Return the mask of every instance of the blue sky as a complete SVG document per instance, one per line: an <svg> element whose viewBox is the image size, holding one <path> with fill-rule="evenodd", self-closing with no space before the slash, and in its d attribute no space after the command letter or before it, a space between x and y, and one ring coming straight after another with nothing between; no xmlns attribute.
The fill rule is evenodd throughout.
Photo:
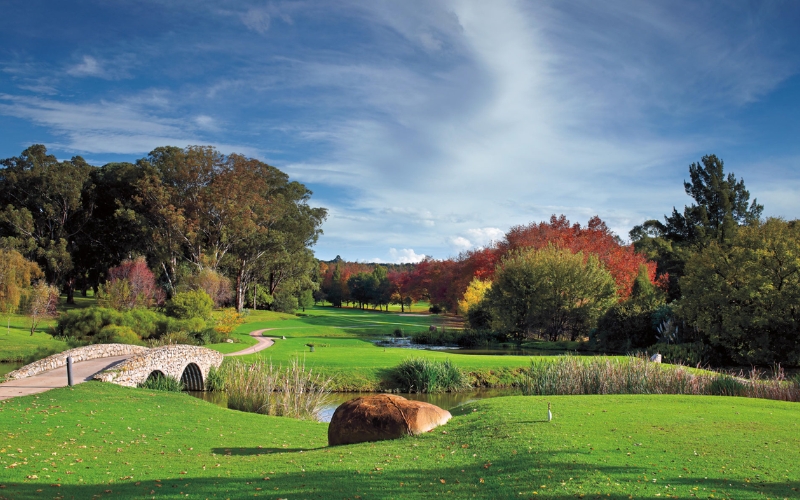
<svg viewBox="0 0 800 500"><path fill-rule="evenodd" d="M508 228L562 213L578 223L598 214L623 238L633 225L691 202L681 187L690 163L711 152L721 157L765 207L765 215L800 218L800 6L797 2L561 1L384 1L290 2L185 0L48 1L4 0L0 17L0 158L18 155L28 144L43 143L61 159L80 154L93 164L134 160L163 145L212 144L224 153L236 152L259 158L283 170L314 190L313 203L330 209L324 234L315 249L317 257L406 262L430 255L441 259L501 237Z"/></svg>

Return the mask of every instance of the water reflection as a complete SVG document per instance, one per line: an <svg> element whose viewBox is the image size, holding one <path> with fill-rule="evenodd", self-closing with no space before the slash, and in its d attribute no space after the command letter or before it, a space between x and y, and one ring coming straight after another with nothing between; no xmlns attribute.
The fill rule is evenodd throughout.
<svg viewBox="0 0 800 500"><path fill-rule="evenodd" d="M457 393L424 394L406 393L396 394L408 399L428 402L448 411L455 407L469 402L487 398L516 395L522 394L518 389L473 389L473 390ZM382 394L371 392L350 392L348 393L331 393L329 400L329 404L325 405L320 415L320 422L330 422L336 408L344 402L360 397ZM188 394L216 405L227 408L227 395L223 392L186 391Z"/></svg>
<svg viewBox="0 0 800 500"><path fill-rule="evenodd" d="M8 373L21 367L24 365L22 362L0 362L0 377L4 376Z"/></svg>

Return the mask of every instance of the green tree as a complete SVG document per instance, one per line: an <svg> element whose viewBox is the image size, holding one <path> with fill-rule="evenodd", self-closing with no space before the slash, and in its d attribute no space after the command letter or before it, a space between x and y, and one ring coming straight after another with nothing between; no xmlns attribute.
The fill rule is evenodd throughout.
<svg viewBox="0 0 800 500"><path fill-rule="evenodd" d="M653 317L657 310L665 304L664 293L656 288L649 280L646 268L642 267L634 283L631 295L627 300L614 304L598 321L597 328L591 333L591 341L606 351L627 352L633 349L648 347L656 343L658 334L656 327L653 323Z"/></svg>
<svg viewBox="0 0 800 500"><path fill-rule="evenodd" d="M668 298L673 301L681 296L677 281L684 272L684 264L691 253L713 241L722 243L729 242L739 226L757 223L764 209L755 199L749 204L750 195L742 179L737 180L734 173L725 174L723 161L713 154L703 156L700 163L692 163L689 168L690 182L683 181L685 192L692 197L695 203L685 206L682 214L674 207L672 214L664 217L664 222L649 220L633 228L629 234L637 252L641 252L657 262L659 275L669 276Z"/></svg>
<svg viewBox="0 0 800 500"><path fill-rule="evenodd" d="M298 305L305 313L305 309L314 306L315 301L312 289L305 289L300 292L297 297L298 301Z"/></svg>
<svg viewBox="0 0 800 500"><path fill-rule="evenodd" d="M0 169L0 237L5 247L15 249L31 260L35 260L44 271L48 283L64 287L68 295L68 304L73 302L73 293L78 271L75 267L74 256L77 252L76 242L92 213L91 203L86 204L87 195L93 188L89 180L92 169L82 158L77 156L68 161L60 162L41 145L32 145L19 156L0 161L4 168Z"/></svg>
<svg viewBox="0 0 800 500"><path fill-rule="evenodd" d="M796 221L788 222L770 217L767 221L740 228L727 246L715 241L689 258L680 284L683 295L676 309L677 315L704 336L706 342L731 362L745 364L767 364L779 362L800 365L800 226Z"/></svg>
<svg viewBox="0 0 800 500"><path fill-rule="evenodd" d="M189 319L193 318L210 319L213 306L213 302L210 296L204 290L192 290L190 291L176 293L167 304L166 311L168 315L180 319Z"/></svg>
<svg viewBox="0 0 800 500"><path fill-rule="evenodd" d="M341 307L343 301L342 278L341 273L337 264L332 275L330 287L326 293L327 300L335 307Z"/></svg>
<svg viewBox="0 0 800 500"><path fill-rule="evenodd" d="M552 341L565 336L573 340L588 333L602 314L617 301L615 281L595 256L586 257L581 253L572 254L569 250L549 247L537 250L514 251L504 258L498 266L492 286L485 297L493 319L493 327L521 341L533 332Z"/></svg>

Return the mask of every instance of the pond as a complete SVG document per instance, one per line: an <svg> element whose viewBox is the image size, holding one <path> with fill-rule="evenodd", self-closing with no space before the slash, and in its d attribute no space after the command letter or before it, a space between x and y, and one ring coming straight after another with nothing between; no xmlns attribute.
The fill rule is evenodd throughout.
<svg viewBox="0 0 800 500"><path fill-rule="evenodd" d="M8 373L21 367L24 365L22 362L0 362L0 377L4 376Z"/></svg>
<svg viewBox="0 0 800 500"><path fill-rule="evenodd" d="M424 394L408 393L396 394L408 399L428 402L448 411L455 407L469 402L487 398L518 395L522 393L517 389L473 389L473 390L456 393ZM343 403L352 399L359 397L375 395L384 393L354 392L348 393L331 393L330 404L324 407L319 420L323 422L330 422L336 408ZM220 406L227 408L227 398L224 392L214 392L186 391L191 395Z"/></svg>

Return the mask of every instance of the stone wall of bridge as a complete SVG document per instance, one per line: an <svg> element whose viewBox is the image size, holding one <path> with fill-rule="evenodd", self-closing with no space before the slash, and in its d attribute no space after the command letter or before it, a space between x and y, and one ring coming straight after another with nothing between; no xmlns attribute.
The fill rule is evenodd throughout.
<svg viewBox="0 0 800 500"><path fill-rule="evenodd" d="M101 372L93 377L97 380L111 382L120 385L134 387L143 382L150 376L158 373L172 377L183 382L188 390L203 390L205 381L212 366L219 367L223 359L223 354L205 347L186 345L170 345L150 349L137 354L108 370Z"/></svg>
<svg viewBox="0 0 800 500"><path fill-rule="evenodd" d="M47 357L24 366L7 374L6 379L18 379L30 377L46 371L67 365L67 357L72 357L73 363L98 358L140 354L149 350L148 348L141 346L122 344L94 344L86 346L75 348L56 354Z"/></svg>

